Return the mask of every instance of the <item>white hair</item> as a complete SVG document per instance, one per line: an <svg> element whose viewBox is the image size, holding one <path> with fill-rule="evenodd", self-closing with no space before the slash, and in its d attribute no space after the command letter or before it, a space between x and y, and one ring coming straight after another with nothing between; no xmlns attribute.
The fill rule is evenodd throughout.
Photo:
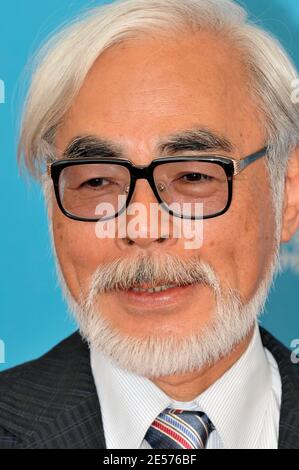
<svg viewBox="0 0 299 470"><path fill-rule="evenodd" d="M298 77L295 67L278 41L255 24L248 21L246 10L231 0L119 0L112 3L91 9L53 36L42 48L36 58L35 70L25 106L18 151L19 161L24 163L31 174L40 179L47 185L49 180L42 177L46 160L56 159L53 147L56 131L96 59L108 48L115 44L143 34L176 34L181 31L207 29L220 33L231 42L235 48L242 52L242 59L248 71L253 99L264 117L264 128L269 148L268 159L269 176L274 198L274 208L279 232L284 191L284 178L290 152L299 144L299 108L291 99L293 90L292 83ZM45 194L49 194L48 187Z"/></svg>

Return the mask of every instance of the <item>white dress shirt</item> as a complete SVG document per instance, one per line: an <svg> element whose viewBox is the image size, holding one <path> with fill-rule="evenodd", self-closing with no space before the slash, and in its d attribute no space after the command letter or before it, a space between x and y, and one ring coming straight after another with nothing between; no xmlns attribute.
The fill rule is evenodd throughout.
<svg viewBox="0 0 299 470"><path fill-rule="evenodd" d="M169 397L149 379L129 373L116 365L99 350L91 349L91 365L101 408L103 425L107 449L152 449L144 438L149 427L156 417L167 407L205 412L215 426L215 430L211 433L207 443L207 448L244 449L274 449L278 447L278 436L281 396L281 380L277 364L271 353L263 347L257 324L249 346L236 363L213 384L191 402L177 402Z"/></svg>

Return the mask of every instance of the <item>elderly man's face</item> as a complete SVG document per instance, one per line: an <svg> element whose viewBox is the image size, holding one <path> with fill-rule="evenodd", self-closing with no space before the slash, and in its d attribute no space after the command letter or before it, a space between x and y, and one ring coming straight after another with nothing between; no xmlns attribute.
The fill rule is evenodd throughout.
<svg viewBox="0 0 299 470"><path fill-rule="evenodd" d="M236 149L234 153L220 153L239 159L262 148L266 144L262 122L250 92L247 74L236 53L230 45L206 32L191 35L181 35L177 41L170 39L141 38L110 48L95 63L59 129L56 145L62 153L73 137L84 134L99 136L113 141L123 148L124 156L137 165L147 165L158 156L155 152L156 143L171 134L195 127L209 129L232 142ZM141 254L158 255L162 260L165 253L173 254L185 259L197 255L215 270L222 285L237 289L245 302L252 297L264 276L274 250L275 225L265 159L261 159L251 165L234 179L233 198L229 211L220 217L204 220L204 237L202 248L187 250L183 238L170 237L161 243L157 238L132 238L130 243L125 239L98 239L95 234L95 223L74 221L65 217L54 202L53 223L55 245L64 277L74 298L79 299L80 294L87 294L92 275L99 266L119 258L133 258ZM201 285L172 289L158 294L131 294L127 292L115 292L104 294L101 303L102 314L122 333L136 337L155 333L159 335L174 333L186 335L208 323L215 307L211 288ZM147 207L156 200L146 180L138 180L132 202L143 202ZM197 155L197 151L179 151L180 155ZM149 233L150 226L141 227L144 233Z"/></svg>

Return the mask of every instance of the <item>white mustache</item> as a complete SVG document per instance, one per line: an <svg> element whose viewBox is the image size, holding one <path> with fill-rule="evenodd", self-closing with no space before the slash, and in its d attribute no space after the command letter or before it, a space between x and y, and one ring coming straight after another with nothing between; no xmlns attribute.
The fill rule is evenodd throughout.
<svg viewBox="0 0 299 470"><path fill-rule="evenodd" d="M106 293L118 290L124 290L139 286L143 284L156 285L174 285L183 286L198 283L210 286L218 292L220 288L220 284L217 275L211 266L200 259L194 256L187 259L183 259L175 255L166 254L161 258L156 258L152 256L140 256L133 259L127 258L119 258L109 263L99 266L92 277L90 290L92 291L92 295Z"/></svg>

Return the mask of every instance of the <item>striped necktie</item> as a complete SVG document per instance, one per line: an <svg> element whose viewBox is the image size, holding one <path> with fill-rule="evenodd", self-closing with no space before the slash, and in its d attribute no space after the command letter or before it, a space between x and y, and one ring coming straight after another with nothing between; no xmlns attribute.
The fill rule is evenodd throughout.
<svg viewBox="0 0 299 470"><path fill-rule="evenodd" d="M146 441L150 444L153 449L205 449L209 435L215 428L205 413L201 412L187 411L167 408L157 417L148 430L145 436Z"/></svg>

